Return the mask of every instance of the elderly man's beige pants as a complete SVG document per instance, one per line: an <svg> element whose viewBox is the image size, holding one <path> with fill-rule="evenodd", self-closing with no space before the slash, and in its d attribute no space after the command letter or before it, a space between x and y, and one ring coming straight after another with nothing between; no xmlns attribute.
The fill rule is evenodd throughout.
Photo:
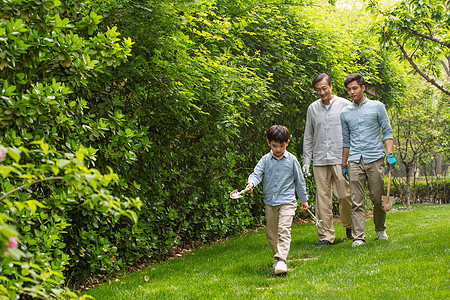
<svg viewBox="0 0 450 300"><path fill-rule="evenodd" d="M318 237L320 241L326 240L334 244L335 236L335 231L333 223L333 214L332 193L334 193L338 200L340 217L344 228L350 228L352 224L351 215L351 210L352 206L351 201L349 184L342 175L341 165L330 165L328 166L313 166L313 169L316 186L316 206L315 213L317 218L327 225L323 226L317 228Z"/></svg>
<svg viewBox="0 0 450 300"><path fill-rule="evenodd" d="M385 170L384 165L384 159L380 157L380 159L369 164L349 162L349 167L350 187L352 203L352 233L355 240L365 240L365 186L367 180L369 192L369 197L373 205L373 218L375 226L375 231L382 231L386 229L385 218L386 220L386 213L382 208L381 203L382 195L384 195L384 174Z"/></svg>
<svg viewBox="0 0 450 300"><path fill-rule="evenodd" d="M269 242L269 244L274 254L274 259L280 259L287 260L291 241L291 227L297 207L297 201L292 202L276 206L265 205L266 229L266 236Z"/></svg>

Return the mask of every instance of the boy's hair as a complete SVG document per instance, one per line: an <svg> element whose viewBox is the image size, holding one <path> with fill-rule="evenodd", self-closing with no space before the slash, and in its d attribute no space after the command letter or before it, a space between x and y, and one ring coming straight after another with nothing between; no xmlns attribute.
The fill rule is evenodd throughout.
<svg viewBox="0 0 450 300"><path fill-rule="evenodd" d="M328 74L324 73L320 73L313 78L312 83L312 87L315 88L315 85L316 83L325 79L331 88L332 84L332 82L331 78Z"/></svg>
<svg viewBox="0 0 450 300"><path fill-rule="evenodd" d="M274 141L281 143L285 143L288 142L290 135L289 131L285 126L279 125L272 125L267 132L267 138L269 142Z"/></svg>
<svg viewBox="0 0 450 300"><path fill-rule="evenodd" d="M365 81L361 74L357 73L353 73L349 75L348 75L344 82L344 86L347 87L347 85L351 82L355 81L356 80L358 85L362 86L364 85L365 87Z"/></svg>

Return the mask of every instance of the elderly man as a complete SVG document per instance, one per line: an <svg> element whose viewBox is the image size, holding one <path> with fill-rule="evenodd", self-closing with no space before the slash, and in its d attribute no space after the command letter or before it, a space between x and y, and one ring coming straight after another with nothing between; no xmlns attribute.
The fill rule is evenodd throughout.
<svg viewBox="0 0 450 300"><path fill-rule="evenodd" d="M333 191L337 198L339 203L339 213L348 238L352 240L351 225L351 201L349 189L349 184L342 175L340 164L342 160L342 133L340 121L340 112L352 102L332 94L332 82L330 76L324 73L320 73L312 79L312 85L319 98L308 107L303 146L303 171L306 177L311 174L309 172L311 161L313 161L313 169L316 186L316 206L315 213L317 218L322 220L325 225L317 228L317 233L320 241L314 245L318 246L331 245L335 240L335 230L333 224L333 210L332 197Z"/></svg>

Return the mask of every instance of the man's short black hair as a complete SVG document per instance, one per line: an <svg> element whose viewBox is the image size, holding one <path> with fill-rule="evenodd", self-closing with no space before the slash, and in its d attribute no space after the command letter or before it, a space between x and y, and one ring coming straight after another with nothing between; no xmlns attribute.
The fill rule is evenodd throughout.
<svg viewBox="0 0 450 300"><path fill-rule="evenodd" d="M332 85L332 81L331 78L328 74L324 73L320 73L313 78L312 83L312 87L315 88L315 84L325 79L331 88Z"/></svg>
<svg viewBox="0 0 450 300"><path fill-rule="evenodd" d="M285 126L279 125L272 125L267 132L267 138L269 142L274 141L281 143L285 143L289 141L290 135L289 131Z"/></svg>
<svg viewBox="0 0 450 300"><path fill-rule="evenodd" d="M356 80L358 85L363 86L365 86L365 81L362 75L358 73L353 73L349 75L348 75L344 82L344 86L347 87L347 85L351 82L355 81Z"/></svg>

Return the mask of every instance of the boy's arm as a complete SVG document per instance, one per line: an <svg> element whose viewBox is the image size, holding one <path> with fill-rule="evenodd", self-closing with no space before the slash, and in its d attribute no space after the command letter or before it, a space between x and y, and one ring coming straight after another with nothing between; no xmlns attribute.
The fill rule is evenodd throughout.
<svg viewBox="0 0 450 300"><path fill-rule="evenodd" d="M255 187L262 181L264 174L265 157L264 157L259 160L259 161L255 167L253 172L249 175L248 180L248 182L246 188L250 188L249 194L253 192L253 188Z"/></svg>

